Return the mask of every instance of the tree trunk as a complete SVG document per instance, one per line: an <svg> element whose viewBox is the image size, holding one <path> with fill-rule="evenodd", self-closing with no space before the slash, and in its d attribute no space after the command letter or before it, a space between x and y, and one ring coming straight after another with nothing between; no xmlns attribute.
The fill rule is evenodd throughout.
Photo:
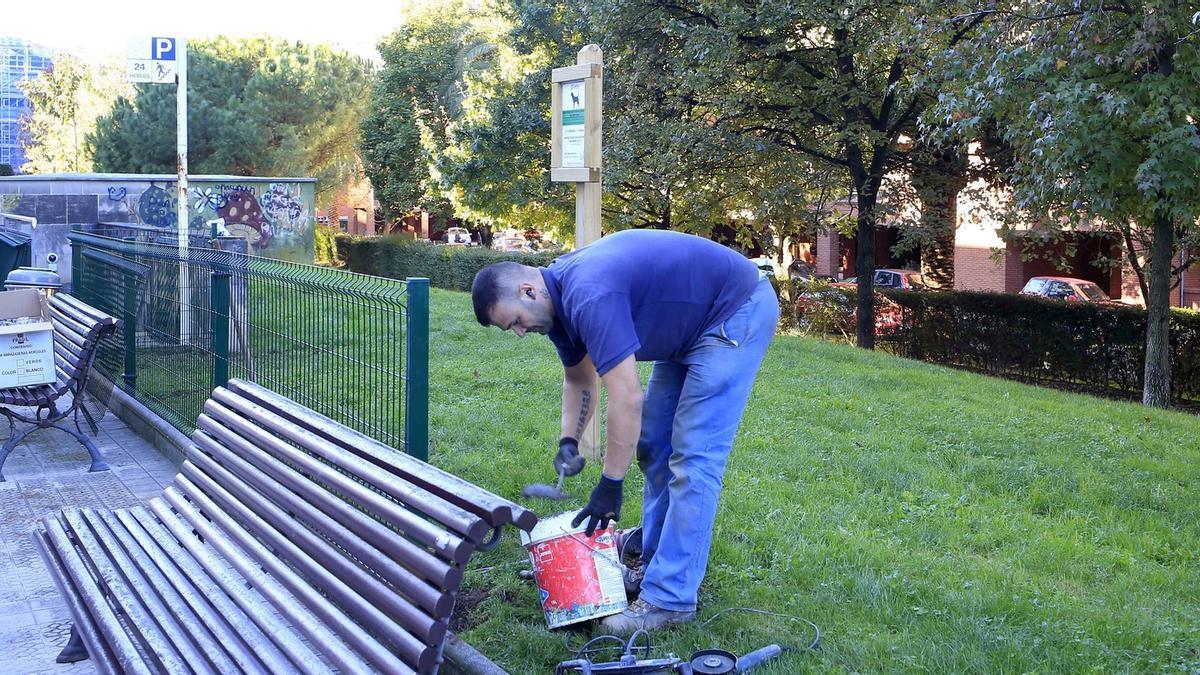
<svg viewBox="0 0 1200 675"><path fill-rule="evenodd" d="M1147 304L1147 318L1144 373L1143 404L1151 407L1168 408L1171 402L1171 354L1169 337L1171 269L1174 250L1174 227L1171 219L1166 213L1156 212L1154 217L1149 276Z"/></svg>
<svg viewBox="0 0 1200 675"><path fill-rule="evenodd" d="M921 270L928 284L933 288L954 289L954 259L957 212L957 194L939 190L940 205L931 200L923 202L922 226L931 232L931 241L921 247Z"/></svg>
<svg viewBox="0 0 1200 675"><path fill-rule="evenodd" d="M913 171L912 180L921 204L921 220L920 227L923 231L922 240L926 242L920 247L922 271L928 283L935 288L953 289L954 283L954 257L957 222L957 195L968 184L965 175L967 164L966 153L955 147L924 147L921 152L928 165Z"/></svg>
<svg viewBox="0 0 1200 675"><path fill-rule="evenodd" d="M876 192L873 188L865 187L858 192L857 207L857 244L855 270L857 277L857 306L856 343L858 347L873 351L875 339L875 313L873 289L873 275L875 268L875 218L874 209Z"/></svg>

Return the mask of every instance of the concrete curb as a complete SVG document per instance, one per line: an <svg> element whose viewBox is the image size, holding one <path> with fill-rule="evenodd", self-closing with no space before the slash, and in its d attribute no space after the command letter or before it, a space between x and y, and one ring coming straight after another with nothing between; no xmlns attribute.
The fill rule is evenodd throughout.
<svg viewBox="0 0 1200 675"><path fill-rule="evenodd" d="M111 396L108 405L109 410L133 430L145 439L177 467L182 465L188 448L191 444L188 438L181 432L117 386L113 386L99 373L94 368L88 380L104 380L103 384L95 383L99 386L111 388Z"/></svg>
<svg viewBox="0 0 1200 675"><path fill-rule="evenodd" d="M443 651L444 663L440 672L447 673L451 675L508 675L508 672L504 670L477 650L462 640L455 633L448 633Z"/></svg>

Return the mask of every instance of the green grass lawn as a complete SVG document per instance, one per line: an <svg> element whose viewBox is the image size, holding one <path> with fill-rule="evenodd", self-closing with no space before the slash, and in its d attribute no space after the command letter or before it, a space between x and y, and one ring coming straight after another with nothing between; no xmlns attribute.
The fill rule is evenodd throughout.
<svg viewBox="0 0 1200 675"><path fill-rule="evenodd" d="M698 620L703 621L725 608L742 606L805 617L821 626L823 646L816 652L789 654L760 673L933 671L938 672L1199 671L1200 645L1200 418L1043 389L801 338L778 337L767 356L730 460ZM551 460L558 436L561 370L549 341L535 335L523 340L476 325L466 293L432 292L430 431L433 463L517 501L522 484L553 479ZM592 628L547 631L533 586L517 577L527 560L513 532L498 550L476 556L465 583L478 603L465 608L463 638L514 673L550 671L592 635ZM656 653L686 655L700 648L718 647L742 653L772 642L802 647L812 636L804 623L732 611L703 626L696 624L655 634ZM543 516L583 505L600 471L591 463L581 476L567 481L568 503L533 502ZM634 525L640 518L640 474L634 469L627 483L622 526Z"/></svg>

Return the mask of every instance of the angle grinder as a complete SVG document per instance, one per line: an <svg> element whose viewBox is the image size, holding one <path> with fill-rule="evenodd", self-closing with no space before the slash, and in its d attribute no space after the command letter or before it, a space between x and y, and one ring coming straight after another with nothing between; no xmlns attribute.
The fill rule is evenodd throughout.
<svg viewBox="0 0 1200 675"><path fill-rule="evenodd" d="M699 650L692 655L688 663L691 672L695 675L724 675L746 673L764 663L779 656L782 652L782 648L776 644L771 644L740 657L728 651L719 649L711 649Z"/></svg>

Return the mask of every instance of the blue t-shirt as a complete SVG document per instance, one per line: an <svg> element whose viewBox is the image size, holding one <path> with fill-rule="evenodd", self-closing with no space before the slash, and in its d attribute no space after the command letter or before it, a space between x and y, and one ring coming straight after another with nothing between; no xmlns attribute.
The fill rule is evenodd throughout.
<svg viewBox="0 0 1200 675"><path fill-rule="evenodd" d="M638 361L678 359L710 328L724 322L750 297L758 280L758 269L750 260L728 248L698 236L663 230L627 230L601 238L592 244L557 259L547 268L540 269L554 304L557 319L549 335L565 367L576 365L588 354L601 376L633 353Z"/></svg>

